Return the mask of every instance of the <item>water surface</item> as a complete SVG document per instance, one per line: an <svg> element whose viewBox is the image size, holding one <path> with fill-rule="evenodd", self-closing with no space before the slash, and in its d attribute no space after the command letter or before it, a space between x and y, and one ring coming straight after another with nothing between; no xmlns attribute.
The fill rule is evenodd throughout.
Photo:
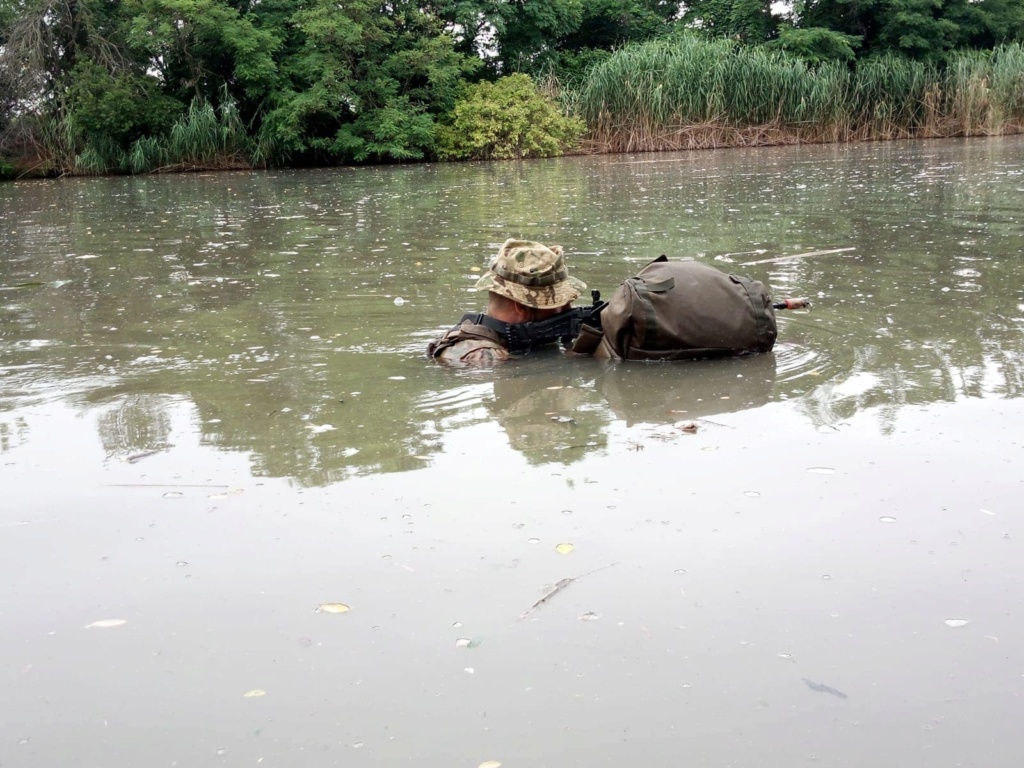
<svg viewBox="0 0 1024 768"><path fill-rule="evenodd" d="M22 182L0 185L0 619L0 763L6 766L103 765L502 765L1016 766L1024 680L1021 634L1024 343L1024 140L1003 138L586 158L531 162ZM658 254L693 258L766 281L775 296L810 295L813 311L782 314L776 351L758 357L673 366L603 365L546 350L494 370L447 369L423 358L426 341L483 301L470 288L506 236L563 244L573 272L606 294ZM562 580L579 577L534 610L527 610ZM336 601L352 608L342 615L315 609Z"/></svg>

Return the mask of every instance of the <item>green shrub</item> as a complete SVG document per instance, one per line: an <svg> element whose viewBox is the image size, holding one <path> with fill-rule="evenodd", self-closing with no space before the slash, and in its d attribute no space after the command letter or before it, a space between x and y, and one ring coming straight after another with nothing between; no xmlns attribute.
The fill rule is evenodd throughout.
<svg viewBox="0 0 1024 768"><path fill-rule="evenodd" d="M465 97L457 102L450 123L437 129L435 150L439 159L502 159L557 156L571 149L585 130L585 125L580 119L563 115L552 99L540 93L532 79L526 74L516 74L499 79L494 83L484 82L470 87Z"/></svg>
<svg viewBox="0 0 1024 768"><path fill-rule="evenodd" d="M145 135L157 135L165 132L182 113L182 104L159 92L157 81L153 77L128 74L112 75L101 65L88 59L77 62L71 74L71 84L67 93L68 112L74 114L76 127L82 139L87 143L100 139L111 142L121 149L127 148L131 142Z"/></svg>

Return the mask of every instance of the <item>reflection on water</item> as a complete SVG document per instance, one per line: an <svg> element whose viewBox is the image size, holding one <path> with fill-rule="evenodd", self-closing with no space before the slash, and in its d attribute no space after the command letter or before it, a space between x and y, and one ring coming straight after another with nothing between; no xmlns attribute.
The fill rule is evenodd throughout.
<svg viewBox="0 0 1024 768"><path fill-rule="evenodd" d="M567 158L545 163L457 165L37 182L0 185L0 410L0 451L25 442L48 403L69 403L93 419L105 452L115 458L171 448L173 413L185 405L205 444L247 454L257 475L292 478L301 485L324 485L356 475L421 468L438 452L444 433L493 420L531 463L568 463L605 448L610 424L666 423L754 409L772 401L789 401L815 425L832 426L870 409L886 434L903 406L971 398L1017 398L1024 387L1024 230L1018 201L1024 188L1024 142L1016 138L602 158ZM771 356L682 366L601 368L592 362L541 353L497 371L452 372L422 358L426 341L463 312L483 305L469 287L508 235L564 244L573 272L606 293L656 255L691 256L768 282L775 295L811 295L813 312L780 314L780 342ZM779 261L771 257L840 248L849 252Z"/></svg>

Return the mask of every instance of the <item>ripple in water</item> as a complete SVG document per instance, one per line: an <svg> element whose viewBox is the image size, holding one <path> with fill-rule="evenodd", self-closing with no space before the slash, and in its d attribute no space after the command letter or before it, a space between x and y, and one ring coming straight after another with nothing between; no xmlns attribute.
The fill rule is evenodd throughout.
<svg viewBox="0 0 1024 768"><path fill-rule="evenodd" d="M825 378L829 375L832 361L818 350L796 344L783 342L775 345L773 352L776 362L776 381L794 381L804 377Z"/></svg>

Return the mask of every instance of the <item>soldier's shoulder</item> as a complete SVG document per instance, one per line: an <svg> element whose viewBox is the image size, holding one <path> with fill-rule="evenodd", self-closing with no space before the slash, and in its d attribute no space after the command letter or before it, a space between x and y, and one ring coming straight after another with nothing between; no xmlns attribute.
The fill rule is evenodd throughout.
<svg viewBox="0 0 1024 768"><path fill-rule="evenodd" d="M510 358L510 354L507 349L495 342L483 339L464 339L444 348L437 356L440 360L471 365L487 365L504 361Z"/></svg>

